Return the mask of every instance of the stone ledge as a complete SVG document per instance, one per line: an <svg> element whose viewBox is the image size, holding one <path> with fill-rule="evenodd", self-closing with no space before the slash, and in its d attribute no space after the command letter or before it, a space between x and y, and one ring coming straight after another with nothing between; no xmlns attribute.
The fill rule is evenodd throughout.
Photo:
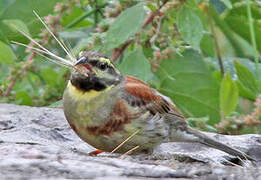
<svg viewBox="0 0 261 180"><path fill-rule="evenodd" d="M226 179L235 179L235 177L242 179L261 179L261 163L257 161L257 167L245 164L244 168L237 166L225 165L228 160L238 164L237 159L223 152L194 143L167 143L163 144L156 149L153 155L149 156L142 155L136 156L132 156L104 153L96 157L90 156L86 153L93 150L93 148L78 138L71 129L64 118L63 111L60 109L29 107L9 104L0 104L0 175L1 179L16 179L24 178L29 179L42 178L46 179L51 178L63 179L67 178L100 179L142 179L159 178L200 179L212 179L226 177ZM253 135L229 136L219 135L208 133L221 141L248 152L252 156L261 159L261 135Z"/></svg>

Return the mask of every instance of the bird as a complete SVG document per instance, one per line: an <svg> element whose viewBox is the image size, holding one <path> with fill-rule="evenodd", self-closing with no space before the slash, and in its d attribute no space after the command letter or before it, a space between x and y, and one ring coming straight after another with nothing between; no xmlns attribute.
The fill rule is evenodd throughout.
<svg viewBox="0 0 261 180"><path fill-rule="evenodd" d="M117 151L117 153L124 153L133 148L138 147L135 151L135 154L150 154L159 144L167 142L193 142L202 144L225 152L231 155L246 159L252 160L253 158L237 149L220 142L204 133L189 126L184 116L176 107L171 99L152 88L144 82L132 76L122 74L116 67L109 58L97 52L91 51L83 51L79 56L75 64L63 96L63 107L65 116L72 129L81 139L102 152L110 152L114 150L116 146L136 132L136 134L122 145Z"/></svg>

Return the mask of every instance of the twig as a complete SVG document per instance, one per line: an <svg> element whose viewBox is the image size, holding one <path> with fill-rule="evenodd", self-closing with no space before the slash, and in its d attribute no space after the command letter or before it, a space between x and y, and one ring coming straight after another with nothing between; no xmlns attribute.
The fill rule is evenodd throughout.
<svg viewBox="0 0 261 180"><path fill-rule="evenodd" d="M28 68L31 63L33 62L33 58L34 58L36 54L37 53L33 52L32 53L27 59L23 67L22 66L22 71L23 73L21 74L24 74ZM15 84L17 79L18 79L19 75L17 73L13 79L6 90L3 94L4 96L8 96L10 93L12 89ZM54 28L59 21L60 17L61 19L62 13L61 11L60 13L54 21L52 25L52 28ZM49 35L50 34L46 34L43 38L43 39L38 43L42 45L43 44L47 42Z"/></svg>
<svg viewBox="0 0 261 180"><path fill-rule="evenodd" d="M169 1L167 0L165 0L159 7L159 8L151 13L148 18L145 22L142 27L142 29L145 29L147 25L151 23L155 17L156 16L160 14L160 11L163 6Z"/></svg>
<svg viewBox="0 0 261 180"><path fill-rule="evenodd" d="M113 54L114 54L113 61L114 63L118 58L124 51L134 40L128 40L120 47L122 48L115 48Z"/></svg>
<svg viewBox="0 0 261 180"><path fill-rule="evenodd" d="M156 30L155 34L151 37L150 42L151 45L152 43L152 49L156 50L160 50L158 49L160 48L156 47L155 42L157 38L160 33L161 23L161 21L163 17L160 17L159 22L158 21Z"/></svg>
<svg viewBox="0 0 261 180"><path fill-rule="evenodd" d="M114 149L112 149L114 150L110 152L111 154L118 150L118 149L128 141L140 131L138 130L136 131L130 136L121 143Z"/></svg>
<svg viewBox="0 0 261 180"><path fill-rule="evenodd" d="M167 0L165 0L159 7L158 9L152 12L151 13L147 19L144 23L141 28L142 30L146 28L154 19L156 16L160 14L160 11L163 6L169 1ZM128 40L120 47L122 48L115 48L114 51L113 55L114 53L113 61L115 62L123 53L126 48L133 42L134 42L133 38L132 40Z"/></svg>

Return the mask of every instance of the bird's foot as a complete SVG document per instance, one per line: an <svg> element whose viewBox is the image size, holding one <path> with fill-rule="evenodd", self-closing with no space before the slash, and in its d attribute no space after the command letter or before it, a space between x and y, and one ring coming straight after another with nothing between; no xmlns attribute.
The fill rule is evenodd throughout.
<svg viewBox="0 0 261 180"><path fill-rule="evenodd" d="M96 149L98 150L93 151L89 153L88 154L92 156L97 156L99 154L105 152L102 150Z"/></svg>

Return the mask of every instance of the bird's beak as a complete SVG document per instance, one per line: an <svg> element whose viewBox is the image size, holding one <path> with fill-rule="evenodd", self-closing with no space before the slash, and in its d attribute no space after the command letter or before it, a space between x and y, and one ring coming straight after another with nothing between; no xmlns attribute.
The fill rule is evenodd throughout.
<svg viewBox="0 0 261 180"><path fill-rule="evenodd" d="M86 57L82 57L80 58L75 62L74 66L76 67L76 71L77 71L83 74L88 77L90 74L91 76L91 72L93 71L91 66L86 62L87 58ZM81 66L82 65L84 66Z"/></svg>
<svg viewBox="0 0 261 180"><path fill-rule="evenodd" d="M86 62L86 57L82 57L78 59L74 65L75 66L80 65L78 64L82 64Z"/></svg>

